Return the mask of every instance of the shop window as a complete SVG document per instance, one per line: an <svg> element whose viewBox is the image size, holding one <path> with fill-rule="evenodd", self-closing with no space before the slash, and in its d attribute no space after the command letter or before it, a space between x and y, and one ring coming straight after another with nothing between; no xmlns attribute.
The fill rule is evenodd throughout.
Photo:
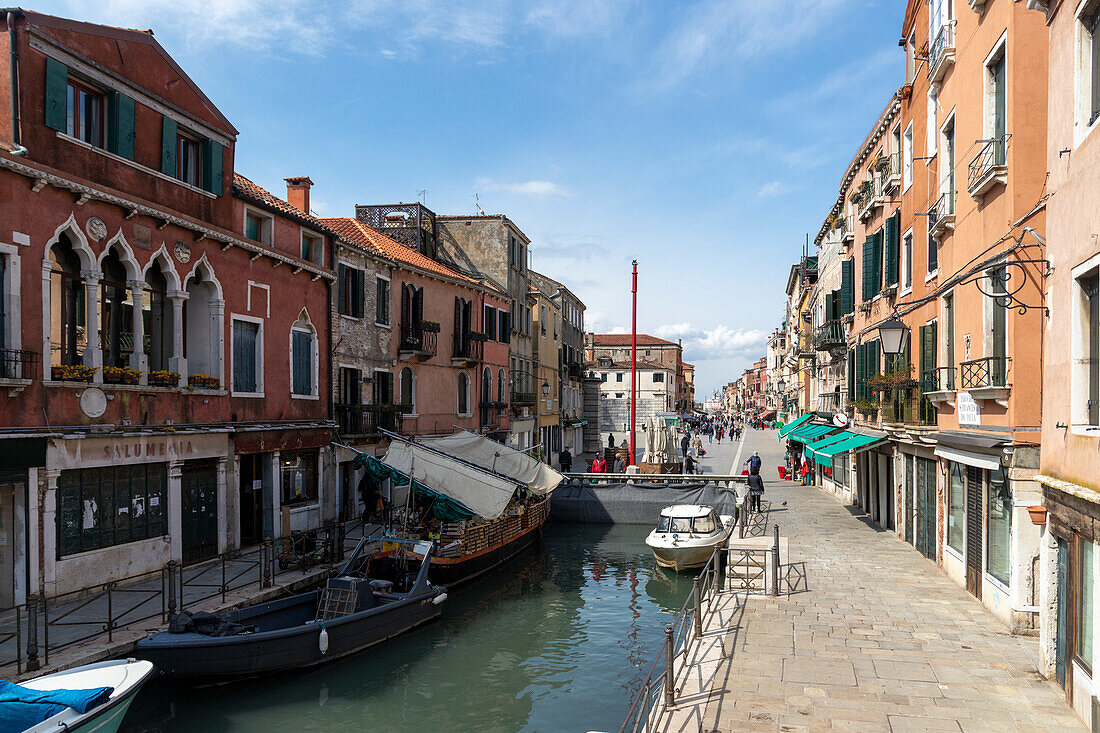
<svg viewBox="0 0 1100 733"><path fill-rule="evenodd" d="M59 242L50 249L51 266L50 366L75 365L82 364L84 350L87 344L85 304L86 300L85 282L80 275L80 263L67 234L61 234Z"/></svg>
<svg viewBox="0 0 1100 733"><path fill-rule="evenodd" d="M948 492L947 543L949 547L960 553L964 552L965 510L966 477L964 464L956 462L951 462Z"/></svg>
<svg viewBox="0 0 1100 733"><path fill-rule="evenodd" d="M262 338L260 324L255 322L234 319L232 326L233 367L232 382L233 393L254 394L262 392L262 369L263 371L261 344Z"/></svg>
<svg viewBox="0 0 1100 733"><path fill-rule="evenodd" d="M316 501L318 497L318 481L317 452L306 452L280 453L281 475L281 489L282 505L291 505Z"/></svg>
<svg viewBox="0 0 1100 733"><path fill-rule="evenodd" d="M167 535L167 472L165 463L136 464L62 471L58 481L58 556L64 556Z"/></svg>
<svg viewBox="0 0 1100 733"><path fill-rule="evenodd" d="M987 508L987 554L986 569L989 574L1007 586L1010 580L1011 519L1013 504L1010 487L1003 469L999 468L988 473L986 504Z"/></svg>
<svg viewBox="0 0 1100 733"><path fill-rule="evenodd" d="M1091 673L1093 658L1094 600L1094 544L1083 537L1077 536L1077 563L1075 583L1077 600L1076 639L1074 654L1078 661Z"/></svg>

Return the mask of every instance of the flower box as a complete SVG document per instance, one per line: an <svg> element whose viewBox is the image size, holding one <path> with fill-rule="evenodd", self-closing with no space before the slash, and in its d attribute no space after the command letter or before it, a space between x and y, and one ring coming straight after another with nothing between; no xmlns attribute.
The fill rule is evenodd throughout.
<svg viewBox="0 0 1100 733"><path fill-rule="evenodd" d="M435 333L440 333L441 327L438 322L428 321L422 321L420 324L421 329L428 332Z"/></svg>
<svg viewBox="0 0 1100 733"><path fill-rule="evenodd" d="M177 387L179 383L180 375L174 372L163 370L159 370L148 373L148 382L150 386L163 387Z"/></svg>
<svg viewBox="0 0 1100 733"><path fill-rule="evenodd" d="M55 381L91 382L96 372L96 368L80 365L61 365L51 367L51 379Z"/></svg>
<svg viewBox="0 0 1100 733"><path fill-rule="evenodd" d="M220 385L219 379L211 375L201 374L194 374L189 376L188 381L189 387L200 389L218 389Z"/></svg>
<svg viewBox="0 0 1100 733"><path fill-rule="evenodd" d="M487 335L483 333L474 331L470 331L468 334L469 339L475 341L485 342L489 340Z"/></svg>
<svg viewBox="0 0 1100 733"><path fill-rule="evenodd" d="M137 385L140 380L141 372L136 370L120 367L107 366L103 368L103 376L104 382L108 384L125 385Z"/></svg>

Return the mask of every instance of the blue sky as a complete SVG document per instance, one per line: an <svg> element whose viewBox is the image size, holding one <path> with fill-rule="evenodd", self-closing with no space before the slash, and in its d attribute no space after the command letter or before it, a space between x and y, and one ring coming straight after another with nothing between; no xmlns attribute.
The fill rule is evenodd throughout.
<svg viewBox="0 0 1100 733"><path fill-rule="evenodd" d="M487 213L505 213L532 238L532 266L570 286L587 305L589 330L616 331L630 327L630 260L640 260L639 330L685 342L685 358L696 364L700 399L763 354L765 336L782 321L787 271L831 207L845 165L904 76L904 55L897 45L904 6L902 0L739 0L683 2L612 0L477 1L346 0L342 2L265 0L56 0L32 6L42 12L126 27L153 28L157 38L238 128L237 170L281 196L286 176L309 175L315 182L311 205L319 216L353 215L355 204L415 200L423 189L428 206L439 213L471 213L477 200Z"/></svg>

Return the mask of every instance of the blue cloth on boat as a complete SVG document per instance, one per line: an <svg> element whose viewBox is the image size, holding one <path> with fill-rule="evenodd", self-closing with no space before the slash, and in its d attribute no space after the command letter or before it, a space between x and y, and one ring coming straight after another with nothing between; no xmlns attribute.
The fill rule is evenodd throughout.
<svg viewBox="0 0 1100 733"><path fill-rule="evenodd" d="M0 681L0 733L19 733L40 723L70 707L83 714L108 700L115 688L106 687L78 690L35 690L5 681Z"/></svg>

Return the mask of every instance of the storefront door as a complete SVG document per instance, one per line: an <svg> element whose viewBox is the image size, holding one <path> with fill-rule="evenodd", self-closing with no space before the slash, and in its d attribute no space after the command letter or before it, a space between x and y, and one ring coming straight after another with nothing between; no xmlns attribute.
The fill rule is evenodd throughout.
<svg viewBox="0 0 1100 733"><path fill-rule="evenodd" d="M264 499L265 493L263 481L263 461L267 454L245 454L240 456L239 484L240 530L240 546L245 547L257 544L263 540Z"/></svg>
<svg viewBox="0 0 1100 733"><path fill-rule="evenodd" d="M937 560L937 510L936 493L935 462L925 458L916 458L917 503L917 549L926 557L931 560Z"/></svg>
<svg viewBox="0 0 1100 733"><path fill-rule="evenodd" d="M978 598L982 597L982 572L983 542L982 519L983 469L968 466L966 476L967 495L966 504L966 583L968 592Z"/></svg>
<svg viewBox="0 0 1100 733"><path fill-rule="evenodd" d="M0 479L0 608L9 608L16 605L16 551L17 547L15 525L16 512L15 508L17 487L22 492L23 486Z"/></svg>
<svg viewBox="0 0 1100 733"><path fill-rule="evenodd" d="M905 523L905 534L906 542L915 546L915 527L917 518L916 507L916 488L914 459L913 455L906 455L904 466L904 499L906 516Z"/></svg>
<svg viewBox="0 0 1100 733"><path fill-rule="evenodd" d="M184 461L181 479L182 558L185 563L197 562L216 556L218 551L217 533L218 523L216 459Z"/></svg>

